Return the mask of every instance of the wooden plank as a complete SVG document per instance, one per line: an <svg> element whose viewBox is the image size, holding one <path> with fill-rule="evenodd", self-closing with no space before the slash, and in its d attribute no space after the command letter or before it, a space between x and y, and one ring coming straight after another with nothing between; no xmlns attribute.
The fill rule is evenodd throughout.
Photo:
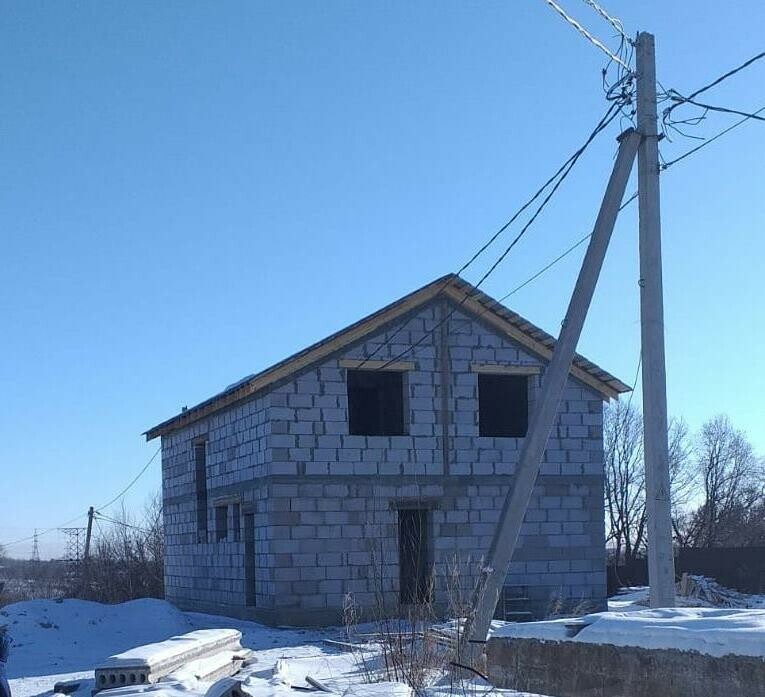
<svg viewBox="0 0 765 697"><path fill-rule="evenodd" d="M493 374L517 375L526 376L541 374L541 366L523 365L493 364L472 362L471 365L471 371L476 373Z"/></svg>
<svg viewBox="0 0 765 697"><path fill-rule="evenodd" d="M379 360L345 359L341 359L338 364L342 368L350 369L385 370L402 372L415 370L416 366L415 361L395 361L391 362L383 360Z"/></svg>
<svg viewBox="0 0 765 697"><path fill-rule="evenodd" d="M212 499L212 505L215 506L229 505L239 503L241 503L241 496L237 494L230 495L220 496Z"/></svg>

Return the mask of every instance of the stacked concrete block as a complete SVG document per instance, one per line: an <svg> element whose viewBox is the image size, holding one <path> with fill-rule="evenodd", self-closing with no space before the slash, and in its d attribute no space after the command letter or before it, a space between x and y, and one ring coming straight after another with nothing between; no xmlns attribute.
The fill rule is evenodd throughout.
<svg viewBox="0 0 765 697"><path fill-rule="evenodd" d="M370 607L382 593L386 604L395 606L399 590L397 507L415 502L431 511L432 561L437 572L437 592L440 602L446 602L445 569L457 562L466 588L470 584L489 545L504 497L510 487L522 439L480 437L478 419L478 375L473 363L537 367L541 373L529 377L530 403L537 397L545 361L458 308L433 303L353 346L275 385L269 391L162 438L168 598L185 607L293 624L338 622L345 594L352 593L361 607ZM562 601L602 606L605 598L602 421L602 396L570 377L506 583L524 588L537 615ZM417 347L402 358L414 364L404 375L406 436L362 436L349 434L346 371L340 363L349 359L395 360L415 343ZM197 542L193 442L202 436L208 440L209 530L214 530L213 503L216 499L235 500L254 515L256 605L245 605L244 541Z"/></svg>

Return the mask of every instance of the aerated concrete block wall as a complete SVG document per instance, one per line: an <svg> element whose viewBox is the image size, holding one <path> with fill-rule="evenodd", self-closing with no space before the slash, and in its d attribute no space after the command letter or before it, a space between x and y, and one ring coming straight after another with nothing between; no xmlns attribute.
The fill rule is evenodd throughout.
<svg viewBox="0 0 765 697"><path fill-rule="evenodd" d="M380 588L391 608L396 604L399 583L397 523L399 507L429 508L438 600L445 601L444 568L454 560L459 562L465 588L471 586L478 562L486 552L518 459L522 439L479 437L477 374L470 367L475 362L545 367L542 360L457 309L441 327L439 319L454 308L437 302L372 338L279 385L251 401L163 438L163 468L167 546L167 597L183 607L259 618L278 623L309 624L338 622L344 594L351 592L360 606L370 609ZM568 385L506 583L527 588L533 612L544 615L557 598L600 608L605 600L602 423L602 401L598 394L572 378ZM349 436L345 359L392 360L421 339L415 350L400 359L415 363L405 376L405 436ZM236 501L256 515L256 607L244 607L244 542L214 542L213 502ZM194 438L208 438L209 542L196 542L193 447ZM530 400L538 395L540 376L530 377Z"/></svg>

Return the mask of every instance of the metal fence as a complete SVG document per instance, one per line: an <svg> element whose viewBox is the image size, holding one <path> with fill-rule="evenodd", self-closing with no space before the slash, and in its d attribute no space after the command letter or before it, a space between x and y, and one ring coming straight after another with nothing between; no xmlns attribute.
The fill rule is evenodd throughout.
<svg viewBox="0 0 765 697"><path fill-rule="evenodd" d="M713 578L722 585L746 593L765 593L765 547L718 547L714 548L683 548L676 551L675 569L678 580L683 573L702 575ZM647 559L641 557L628 564L616 566L608 565L608 592L611 596L619 587L648 585Z"/></svg>

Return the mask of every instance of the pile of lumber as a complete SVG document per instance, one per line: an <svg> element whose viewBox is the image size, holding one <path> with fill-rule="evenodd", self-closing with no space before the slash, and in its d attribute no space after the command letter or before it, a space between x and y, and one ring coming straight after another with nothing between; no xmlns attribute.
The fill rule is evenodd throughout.
<svg viewBox="0 0 765 697"><path fill-rule="evenodd" d="M686 601L685 604L701 606L716 607L741 608L747 607L747 596L736 591L722 586L713 579L698 575L683 573L681 580L677 585L677 595Z"/></svg>

